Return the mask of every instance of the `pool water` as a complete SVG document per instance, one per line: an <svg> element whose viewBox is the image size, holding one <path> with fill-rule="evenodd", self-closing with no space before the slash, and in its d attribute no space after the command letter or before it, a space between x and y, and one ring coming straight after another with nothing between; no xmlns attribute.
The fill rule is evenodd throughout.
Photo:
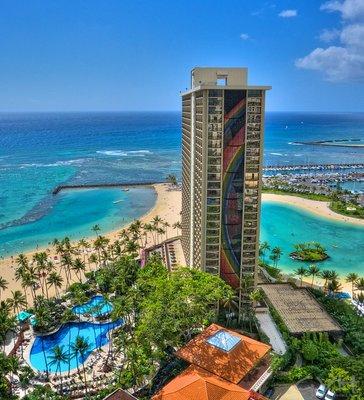
<svg viewBox="0 0 364 400"><path fill-rule="evenodd" d="M107 301L106 301L102 295L98 295L92 297L89 301L83 304L76 306L72 308L73 313L78 315L82 315L89 314L95 317L104 315L108 314L113 310L113 306Z"/></svg>
<svg viewBox="0 0 364 400"><path fill-rule="evenodd" d="M118 319L118 321L100 324L94 324L86 322L76 323L67 323L55 333L45 336L37 336L32 346L30 354L30 365L39 371L46 371L48 366L48 372L56 373L57 365L49 365L52 359L53 354L52 349L57 345L62 346L66 354L70 355L70 345L76 340L77 336L83 337L90 345L89 350L83 358L79 355L77 361L75 356L70 358L69 362L60 364L60 371L65 372L77 368L77 362L80 367L94 350L107 344L109 340L108 333L117 327L122 325L123 321Z"/></svg>

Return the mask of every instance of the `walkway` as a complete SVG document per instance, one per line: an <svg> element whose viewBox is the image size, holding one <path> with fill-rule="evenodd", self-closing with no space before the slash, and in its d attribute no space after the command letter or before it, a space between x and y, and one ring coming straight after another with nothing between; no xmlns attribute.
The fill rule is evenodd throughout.
<svg viewBox="0 0 364 400"><path fill-rule="evenodd" d="M282 337L268 311L261 312L257 312L255 317L259 320L260 327L264 333L268 336L271 345L273 349L276 353L281 355L285 353L287 349L286 345Z"/></svg>

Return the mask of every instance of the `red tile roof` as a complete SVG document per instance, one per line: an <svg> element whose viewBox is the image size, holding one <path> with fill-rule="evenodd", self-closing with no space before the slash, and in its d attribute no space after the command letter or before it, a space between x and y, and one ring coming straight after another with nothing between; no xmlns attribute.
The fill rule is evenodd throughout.
<svg viewBox="0 0 364 400"><path fill-rule="evenodd" d="M152 397L152 400L249 400L250 396L250 392L238 386L220 378L199 367L191 366L171 381L159 391L156 395Z"/></svg>
<svg viewBox="0 0 364 400"><path fill-rule="evenodd" d="M121 389L118 389L109 395L104 398L104 400L136 400L138 399L127 392Z"/></svg>
<svg viewBox="0 0 364 400"><path fill-rule="evenodd" d="M222 378L236 384L240 382L253 368L261 360L269 353L271 347L263 343L242 335L236 332L222 327L216 324L212 324L183 347L176 352L177 356ZM240 339L239 343L233 347L230 351L225 351L207 342L207 339L220 330L224 330Z"/></svg>

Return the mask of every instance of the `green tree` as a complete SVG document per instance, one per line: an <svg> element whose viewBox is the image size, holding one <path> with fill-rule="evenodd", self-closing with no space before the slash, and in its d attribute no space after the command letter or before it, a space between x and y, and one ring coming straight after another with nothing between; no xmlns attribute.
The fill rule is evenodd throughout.
<svg viewBox="0 0 364 400"><path fill-rule="evenodd" d="M176 186L177 184L177 179L175 174L170 174L166 177L166 181L173 186Z"/></svg>
<svg viewBox="0 0 364 400"><path fill-rule="evenodd" d="M300 285L302 288L303 282L303 277L307 276L308 272L305 267L300 267L294 271L294 274L298 276L299 276L300 280Z"/></svg>
<svg viewBox="0 0 364 400"><path fill-rule="evenodd" d="M19 290L14 290L16 291L11 291L11 296L8 300L9 306L12 307L14 314L19 313L21 308L24 307L26 307L27 304L26 299L23 293Z"/></svg>
<svg viewBox="0 0 364 400"><path fill-rule="evenodd" d="M342 368L336 367L331 367L327 377L325 380L325 384L329 387L331 391L335 392L336 394L349 395L353 389L353 382L352 378L349 373L349 372Z"/></svg>
<svg viewBox="0 0 364 400"><path fill-rule="evenodd" d="M314 361L318 358L319 352L317 347L314 341L310 340L305 340L302 345L302 354L305 360L306 360L312 363Z"/></svg>
<svg viewBox="0 0 364 400"><path fill-rule="evenodd" d="M100 226L97 224L95 224L91 229L96 235L97 237L98 235L101 230Z"/></svg>
<svg viewBox="0 0 364 400"><path fill-rule="evenodd" d="M55 290L56 297L59 298L59 290L62 286L63 282L63 279L60 274L55 271L52 271L49 275L47 279L47 284L49 287L53 286Z"/></svg>
<svg viewBox="0 0 364 400"><path fill-rule="evenodd" d="M76 358L77 370L79 375L81 376L80 374L79 363L79 359L81 358L83 365L83 376L85 387L87 393L87 383L85 365L84 366L85 357L86 353L90 350L90 345L88 341L83 337L78 335L75 340L76 341L71 344L71 357L72 357Z"/></svg>
<svg viewBox="0 0 364 400"><path fill-rule="evenodd" d="M68 353L64 350L64 346L61 346L57 345L53 348L52 349L52 353L48 360L50 360L49 365L51 366L55 365L56 367L55 373L57 376L57 371L59 372L61 385L61 391L63 394L63 381L62 377L61 368L62 363L67 363L69 358Z"/></svg>
<svg viewBox="0 0 364 400"><path fill-rule="evenodd" d="M5 278L4 278L0 276L0 299L1 301L1 297L2 291L5 291L8 287L8 283Z"/></svg>
<svg viewBox="0 0 364 400"><path fill-rule="evenodd" d="M266 252L270 250L271 248L268 242L266 241L262 241L264 242L260 243L259 250L259 256L260 254L263 258L263 262L264 260L265 262Z"/></svg>
<svg viewBox="0 0 364 400"><path fill-rule="evenodd" d="M314 278L320 274L320 270L315 264L309 266L307 273L308 276L312 276L311 286L313 286L314 280Z"/></svg>
<svg viewBox="0 0 364 400"><path fill-rule="evenodd" d="M347 283L351 283L351 292L353 298L354 293L354 289L357 282L359 278L358 274L354 273L348 273L346 277L346 281Z"/></svg>
<svg viewBox="0 0 364 400"><path fill-rule="evenodd" d="M332 273L333 271L328 270L324 270L320 273L320 277L324 280L324 291L328 290L327 289L328 281L332 279Z"/></svg>

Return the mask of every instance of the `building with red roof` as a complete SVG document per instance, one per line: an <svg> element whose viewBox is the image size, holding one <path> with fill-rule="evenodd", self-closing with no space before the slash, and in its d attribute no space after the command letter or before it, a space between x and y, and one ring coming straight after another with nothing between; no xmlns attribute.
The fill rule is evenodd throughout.
<svg viewBox="0 0 364 400"><path fill-rule="evenodd" d="M264 399L258 392L271 375L270 364L270 353L271 347L268 345L216 324L212 324L183 347L177 351L176 355L191 364L186 370L171 381L151 399L156 400L241 400Z"/></svg>

